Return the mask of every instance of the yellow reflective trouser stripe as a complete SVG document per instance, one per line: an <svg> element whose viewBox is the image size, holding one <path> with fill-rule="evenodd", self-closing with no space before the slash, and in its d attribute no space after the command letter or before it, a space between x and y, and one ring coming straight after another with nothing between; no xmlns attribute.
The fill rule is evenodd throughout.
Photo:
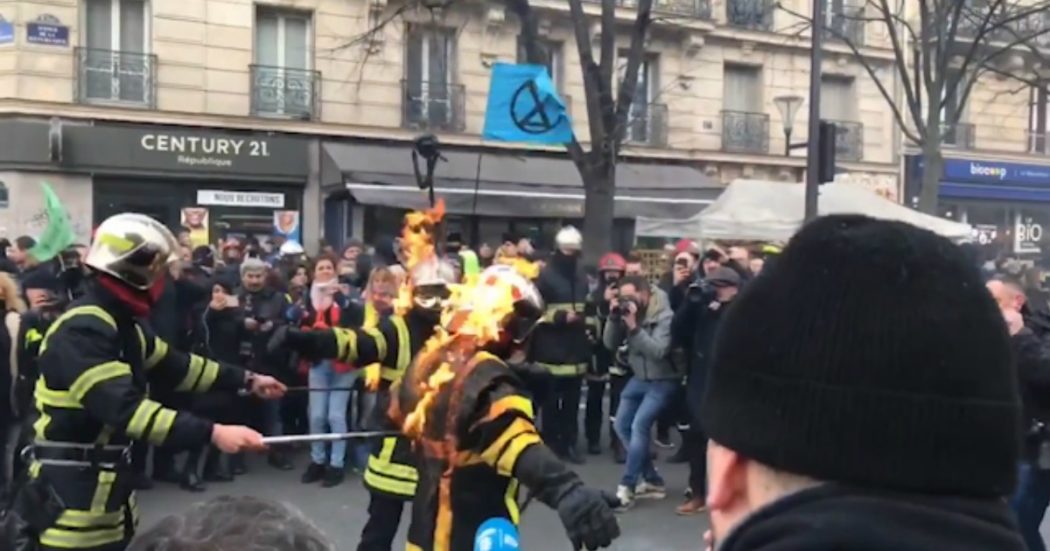
<svg viewBox="0 0 1050 551"><path fill-rule="evenodd" d="M170 409L162 408L156 415L154 423L150 431L148 439L152 443L156 445L162 445L164 444L173 425L176 417L176 412Z"/></svg>
<svg viewBox="0 0 1050 551"><path fill-rule="evenodd" d="M571 364L553 364L538 362L536 365L543 367L555 376L576 376L586 371L587 363Z"/></svg>
<svg viewBox="0 0 1050 551"><path fill-rule="evenodd" d="M110 528L119 526L123 524L124 516L123 511L118 511L106 513L97 513L89 511L66 509L57 520L57 524L68 527L79 528Z"/></svg>
<svg viewBox="0 0 1050 551"><path fill-rule="evenodd" d="M395 366L398 371L403 373L408 367L411 361L410 334L404 318L397 316L391 319L396 328L398 340L398 358Z"/></svg>
<svg viewBox="0 0 1050 551"><path fill-rule="evenodd" d="M365 473L364 480L369 487L385 492L396 495L409 496L414 496L416 489L416 483L409 481L403 481L386 477L379 474L368 468Z"/></svg>
<svg viewBox="0 0 1050 551"><path fill-rule="evenodd" d="M154 338L154 347L153 351L146 360L145 364L147 369L154 367L165 358L168 352L168 344L159 338Z"/></svg>
<svg viewBox="0 0 1050 551"><path fill-rule="evenodd" d="M377 357L380 362L385 360L387 352L387 343L384 335L377 329L371 327L363 328L364 333L370 337L374 341L377 352Z"/></svg>
<svg viewBox="0 0 1050 551"><path fill-rule="evenodd" d="M40 544L49 547L67 549L85 549L119 542L124 539L125 528L121 527L100 530L84 531L65 530L57 528L49 528L40 535Z"/></svg>
<svg viewBox="0 0 1050 551"><path fill-rule="evenodd" d="M186 374L184 378L175 389L176 392L185 392L192 391L202 375L205 361L202 357L195 355L190 355Z"/></svg>
<svg viewBox="0 0 1050 551"><path fill-rule="evenodd" d="M499 399L490 406L484 421L490 421L509 411L520 411L530 419L534 419L534 414L532 401L522 396L516 395L511 395Z"/></svg>
<svg viewBox="0 0 1050 551"><path fill-rule="evenodd" d="M47 406L70 409L83 409L82 403L72 398L68 391L57 391L47 388L45 382L44 377L41 376L37 381L35 386L34 395L37 401Z"/></svg>
<svg viewBox="0 0 1050 551"><path fill-rule="evenodd" d="M519 483L517 479L513 479L509 482L505 496L505 504L510 515L510 520L514 525L518 525L520 520L520 511L518 505L517 499Z"/></svg>
<svg viewBox="0 0 1050 551"><path fill-rule="evenodd" d="M100 307L96 306L78 306L67 311L52 323L48 329L41 345L40 352L42 355L46 350L49 337L66 321L71 318L78 315L93 315L101 319L115 330L117 326L114 319L110 314Z"/></svg>
<svg viewBox="0 0 1050 551"><path fill-rule="evenodd" d="M514 420L493 443L482 452L481 456L485 463L496 468L498 473L504 476L511 476L517 456L529 445L541 442L534 425L530 422L519 417ZM522 436L522 442L516 443L518 436Z"/></svg>
<svg viewBox="0 0 1050 551"><path fill-rule="evenodd" d="M81 373L70 387L69 393L73 399L79 403L82 402L85 396L95 385L107 380L131 375L130 365L122 362L110 361L94 366Z"/></svg>
<svg viewBox="0 0 1050 551"><path fill-rule="evenodd" d="M98 482L91 504L91 511L97 513L101 513L105 512L105 508L110 496L114 482L116 478L116 473L112 471L99 471Z"/></svg>
<svg viewBox="0 0 1050 551"><path fill-rule="evenodd" d="M205 362L202 375L194 390L196 392L206 392L210 390L216 380L217 379L220 367L218 363L212 360L205 360Z"/></svg>
<svg viewBox="0 0 1050 551"><path fill-rule="evenodd" d="M136 439L141 439L152 417L163 407L159 403L145 398L138 406L127 426L126 434L131 438Z"/></svg>
<svg viewBox="0 0 1050 551"><path fill-rule="evenodd" d="M396 437L388 437L384 439L379 455L370 455L368 462L368 469L375 470L377 474L385 475L413 481L418 481L418 472L414 467L410 466L397 464L392 462L393 455L397 442Z"/></svg>

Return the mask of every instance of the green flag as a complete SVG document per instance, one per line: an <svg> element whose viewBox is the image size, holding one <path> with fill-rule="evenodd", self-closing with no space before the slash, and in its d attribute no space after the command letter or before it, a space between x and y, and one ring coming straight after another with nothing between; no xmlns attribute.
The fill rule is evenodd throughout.
<svg viewBox="0 0 1050 551"><path fill-rule="evenodd" d="M45 197L45 210L48 222L47 226L39 237L35 246L27 252L39 262L44 262L53 258L65 249L75 243L75 235L71 225L70 219L61 201L47 182L41 182L42 190Z"/></svg>

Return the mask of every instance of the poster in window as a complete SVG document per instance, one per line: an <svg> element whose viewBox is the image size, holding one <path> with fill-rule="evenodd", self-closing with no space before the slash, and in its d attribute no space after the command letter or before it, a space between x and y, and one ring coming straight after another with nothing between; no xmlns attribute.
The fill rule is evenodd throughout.
<svg viewBox="0 0 1050 551"><path fill-rule="evenodd" d="M1021 254L1034 254L1039 253L1044 231L1044 218L1036 212L1018 210L1015 215L1014 240L1014 252Z"/></svg>
<svg viewBox="0 0 1050 551"><path fill-rule="evenodd" d="M190 235L190 240L193 247L208 245L209 241L209 209L201 207L186 207L181 210L181 225L189 231Z"/></svg>
<svg viewBox="0 0 1050 551"><path fill-rule="evenodd" d="M300 219L299 212L294 210L278 210L274 212L274 234L282 236L287 240L294 241L301 244Z"/></svg>

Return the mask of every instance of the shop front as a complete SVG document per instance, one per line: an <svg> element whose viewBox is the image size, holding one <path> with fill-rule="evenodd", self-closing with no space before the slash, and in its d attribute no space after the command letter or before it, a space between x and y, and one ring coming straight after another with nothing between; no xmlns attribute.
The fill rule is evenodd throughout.
<svg viewBox="0 0 1050 551"><path fill-rule="evenodd" d="M459 232L467 243L498 245L505 234L529 238L538 247L548 249L562 224L582 225L584 192L577 169L564 154L558 155L493 150L448 148L435 170L435 194L446 203L448 231ZM417 186L410 146L402 144L328 143L322 144L321 178L327 198L325 212L326 236L333 241L353 236L367 241L398 234L405 211L427 207L428 195ZM618 163L612 242L617 249L630 249L634 241L634 220L639 217L689 218L716 199L723 187L693 166L629 162Z"/></svg>
<svg viewBox="0 0 1050 551"><path fill-rule="evenodd" d="M944 174L939 185L939 209L942 216L972 224L978 232L977 239L981 244L995 246L1000 250L1021 255L1034 255L1040 253L1045 231L1050 231L1050 165L1036 165L996 161L952 158L945 160ZM921 155L907 158L906 177L907 197L917 197L920 192L923 166Z"/></svg>
<svg viewBox="0 0 1050 551"><path fill-rule="evenodd" d="M8 124L35 147L19 147L0 156L0 171L37 175L39 179L80 181L77 186L59 186L58 195L75 203L90 197L90 216L94 225L110 215L128 211L148 214L174 230L189 228L196 244L210 243L229 235L267 240L277 231L303 240L303 198L309 175L308 139L269 133L240 132L216 129L74 121L20 121L0 121L0 135Z"/></svg>

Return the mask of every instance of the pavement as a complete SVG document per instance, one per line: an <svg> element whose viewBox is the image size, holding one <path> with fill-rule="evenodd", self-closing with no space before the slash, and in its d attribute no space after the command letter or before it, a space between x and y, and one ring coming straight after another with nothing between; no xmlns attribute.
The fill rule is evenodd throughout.
<svg viewBox="0 0 1050 551"><path fill-rule="evenodd" d="M298 509L332 539L339 551L353 551L367 516L368 495L357 476L349 477L340 487L325 489L316 484L303 486L298 479L309 460L304 452L296 456L296 470L284 472L273 469L260 457L250 458L249 473L230 483L211 483L205 493L188 493L171 484L158 484L154 489L138 493L142 520L139 530L145 530L166 515L183 511L195 503L223 495L251 495L283 502ZM634 508L619 516L622 535L610 549L614 551L648 551L662 549L681 551L701 549L702 535L709 525L706 514L689 517L677 517L673 509L681 503L688 473L687 465L668 465L664 460L674 450L660 450L657 466L667 483L668 495L664 501L638 501ZM533 501L521 517L522 549L530 551L573 551L556 513L542 504ZM613 492L622 474L622 465L616 465L607 453L601 456L587 456L587 464L574 468L589 485ZM408 516L407 508L394 550L403 550Z"/></svg>

